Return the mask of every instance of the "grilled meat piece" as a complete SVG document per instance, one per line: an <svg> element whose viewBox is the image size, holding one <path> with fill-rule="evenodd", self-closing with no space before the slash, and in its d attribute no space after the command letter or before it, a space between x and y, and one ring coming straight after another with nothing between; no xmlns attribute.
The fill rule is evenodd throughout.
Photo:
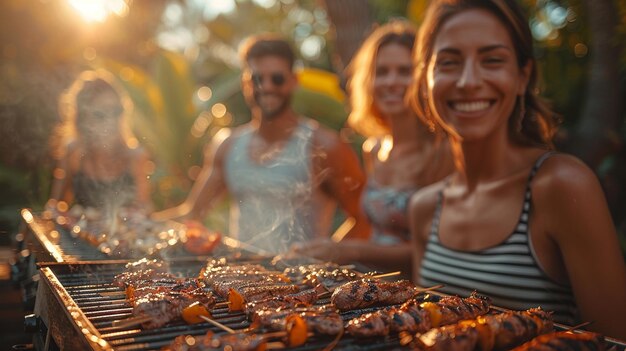
<svg viewBox="0 0 626 351"><path fill-rule="evenodd" d="M329 289L333 289L338 286L345 283L353 280L358 279L358 275L354 272L347 269L342 269L338 268L333 270L325 270L321 269L316 271L311 272L305 276L301 282L306 285L313 287L320 284Z"/></svg>
<svg viewBox="0 0 626 351"><path fill-rule="evenodd" d="M338 265L333 263L325 263L321 264L315 264L286 268L283 273L294 282L314 287L321 284L328 289L331 289L344 283L357 279L358 275L348 269L342 268Z"/></svg>
<svg viewBox="0 0 626 351"><path fill-rule="evenodd" d="M145 281L164 280L168 279L171 280L175 280L179 279L174 275L167 272L163 272L149 268L148 269L144 269L133 271L124 272L115 276L112 281L112 285L124 288L130 285L136 285L140 282Z"/></svg>
<svg viewBox="0 0 626 351"><path fill-rule="evenodd" d="M199 291L205 294L202 284L195 278L178 278L176 279L168 279L149 281L140 281L128 286L126 290L127 297L133 304L133 301L145 295L152 293L166 293L171 291L176 292L183 292L192 293L195 291Z"/></svg>
<svg viewBox="0 0 626 351"><path fill-rule="evenodd" d="M299 292L299 287L295 285L289 284L282 284L278 285L258 285L230 288L229 292L229 296L234 293L238 294L238 295L244 299L246 303L256 301L263 300L277 296L291 294Z"/></svg>
<svg viewBox="0 0 626 351"><path fill-rule="evenodd" d="M315 264L303 265L297 266L284 269L283 273L287 276L294 281L301 281L309 274L316 271L323 270L331 271L340 268L340 266L334 263L327 263Z"/></svg>
<svg viewBox="0 0 626 351"><path fill-rule="evenodd" d="M336 310L325 306L311 306L305 307L289 309L262 309L255 312L252 318L252 325L255 327L262 327L277 331L287 330L287 320L290 315L299 315L306 323L308 331L320 335L337 335L343 332L343 320Z"/></svg>
<svg viewBox="0 0 626 351"><path fill-rule="evenodd" d="M313 305L318 299L318 292L313 289L309 289L293 294L272 297L268 299L254 301L246 303L245 310L250 318L255 312L255 311L281 308L282 309L286 309L300 307L305 307Z"/></svg>
<svg viewBox="0 0 626 351"><path fill-rule="evenodd" d="M419 308L419 302L412 299L397 307L390 307L352 319L347 323L347 330L351 335L361 337L367 337L384 336L393 333L397 333L405 331L411 333L420 332L424 332L432 327L430 319L430 315L426 310Z"/></svg>
<svg viewBox="0 0 626 351"><path fill-rule="evenodd" d="M469 297L463 298L456 296L447 296L440 299L437 303L429 302L422 303L420 307L427 310L431 315L431 322L433 327L455 323L464 319L472 319L487 313L490 307L490 302L488 298L479 295L474 291Z"/></svg>
<svg viewBox="0 0 626 351"><path fill-rule="evenodd" d="M133 307L133 315L140 317L149 317L151 319L141 324L143 328L150 329L159 328L173 321L180 320L183 309L194 303L198 302L203 305L209 310L214 306L215 300L213 296L199 291L191 292L181 292L167 291L169 292L149 293L136 300Z"/></svg>
<svg viewBox="0 0 626 351"><path fill-rule="evenodd" d="M347 332L352 335L358 337L364 337L383 336L388 335L390 331L388 319L387 310L382 310L365 314L359 317L351 319L346 325Z"/></svg>
<svg viewBox="0 0 626 351"><path fill-rule="evenodd" d="M479 339L479 333L477 329L465 324L453 324L431 329L418 337L418 349L425 351L471 351L475 349Z"/></svg>
<svg viewBox="0 0 626 351"><path fill-rule="evenodd" d="M497 349L509 349L531 339L536 336L553 331L553 324L551 314L546 312L539 308L535 308L520 312L514 311L506 312L495 315L489 315L483 316L477 319L478 324L487 325L493 336L493 347Z"/></svg>
<svg viewBox="0 0 626 351"><path fill-rule="evenodd" d="M142 259L132 262L127 263L125 266L126 271L129 272L141 271L142 270L151 269L158 272L165 272L163 273L169 272L169 266L167 262L159 260L153 259L151 260L146 258L142 258Z"/></svg>
<svg viewBox="0 0 626 351"><path fill-rule="evenodd" d="M567 331L561 331L540 335L528 342L512 350L513 351L604 351L607 347L602 336L600 334L589 332L575 333Z"/></svg>
<svg viewBox="0 0 626 351"><path fill-rule="evenodd" d="M264 274L231 275L222 277L218 280L214 280L213 283L208 285L218 295L226 298L231 288L236 289L253 286L275 285L285 283L284 276L277 274L264 273Z"/></svg>
<svg viewBox="0 0 626 351"><path fill-rule="evenodd" d="M412 298L415 294L415 287L409 280L402 280L394 282L387 282L378 280L366 279L359 279L361 280L351 281L336 288L331 297L331 303L335 305L339 310L343 311L364 308L379 305L385 305L400 304Z"/></svg>

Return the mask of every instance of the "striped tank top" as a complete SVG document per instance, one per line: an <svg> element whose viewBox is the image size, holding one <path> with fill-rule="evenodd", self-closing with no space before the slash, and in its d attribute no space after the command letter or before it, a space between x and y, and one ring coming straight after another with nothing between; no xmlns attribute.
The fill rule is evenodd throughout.
<svg viewBox="0 0 626 351"><path fill-rule="evenodd" d="M491 298L494 305L515 310L522 310L535 307L554 312L553 316L556 322L571 325L579 323L579 316L571 287L557 283L546 275L537 259L529 238L529 217L532 209L531 188L531 181L544 160L554 153L548 152L539 158L532 169L527 181L524 201L522 211L514 231L508 238L498 245L479 251L468 252L451 249L440 243L438 232L443 202L443 191L440 192L421 268L419 284L423 286L445 285L441 292L456 295L467 296L474 290Z"/></svg>

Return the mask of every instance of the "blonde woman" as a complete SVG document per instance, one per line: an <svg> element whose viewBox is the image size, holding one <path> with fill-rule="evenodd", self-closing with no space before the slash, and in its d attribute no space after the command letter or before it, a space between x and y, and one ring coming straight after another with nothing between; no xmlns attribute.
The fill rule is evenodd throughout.
<svg viewBox="0 0 626 351"><path fill-rule="evenodd" d="M131 132L127 122L128 115L132 107L130 100L113 75L105 71L94 71L88 70L81 73L61 97L59 107L62 120L53 137L52 144L57 165L53 173L53 180L49 206L55 206L60 202L70 205L77 205L107 210L124 206L135 206L145 211L150 209L150 194L147 176L149 162L147 154L138 144L137 140Z"/></svg>
<svg viewBox="0 0 626 351"><path fill-rule="evenodd" d="M415 38L415 28L409 22L397 20L378 27L367 37L348 68L349 79L348 86L351 110L348 122L353 129L368 138L363 145L363 160L368 179L361 203L372 226L372 240L368 243L349 241L336 244L328 242L320 243L302 249L302 253L308 253L318 257L343 262L359 261L378 268L401 269L410 275L410 248L408 244L410 237L407 209L410 197L419 189L441 179L452 171L452 158L447 146L435 132L433 126L426 125L414 114L405 100L406 92L412 81L413 64L411 56Z"/></svg>

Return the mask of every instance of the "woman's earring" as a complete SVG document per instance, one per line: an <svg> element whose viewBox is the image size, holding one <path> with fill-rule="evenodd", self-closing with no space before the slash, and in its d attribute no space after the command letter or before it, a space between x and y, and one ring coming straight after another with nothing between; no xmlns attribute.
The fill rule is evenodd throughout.
<svg viewBox="0 0 626 351"><path fill-rule="evenodd" d="M516 130L519 132L523 131L522 130L522 124L525 117L525 98L523 94L519 96L519 113L516 126Z"/></svg>

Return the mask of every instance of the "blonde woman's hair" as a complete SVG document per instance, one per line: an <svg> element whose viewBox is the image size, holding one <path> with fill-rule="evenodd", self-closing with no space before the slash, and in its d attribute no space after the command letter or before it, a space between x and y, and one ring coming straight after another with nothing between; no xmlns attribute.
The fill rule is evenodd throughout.
<svg viewBox="0 0 626 351"><path fill-rule="evenodd" d="M365 40L347 68L348 81L347 85L351 110L348 120L348 125L358 133L365 136L378 136L390 133L390 127L385 119L375 107L373 95L373 83L376 72L376 60L378 52L384 46L392 43L402 45L412 52L416 35L416 30L410 22L402 20L394 20L375 29Z"/></svg>

